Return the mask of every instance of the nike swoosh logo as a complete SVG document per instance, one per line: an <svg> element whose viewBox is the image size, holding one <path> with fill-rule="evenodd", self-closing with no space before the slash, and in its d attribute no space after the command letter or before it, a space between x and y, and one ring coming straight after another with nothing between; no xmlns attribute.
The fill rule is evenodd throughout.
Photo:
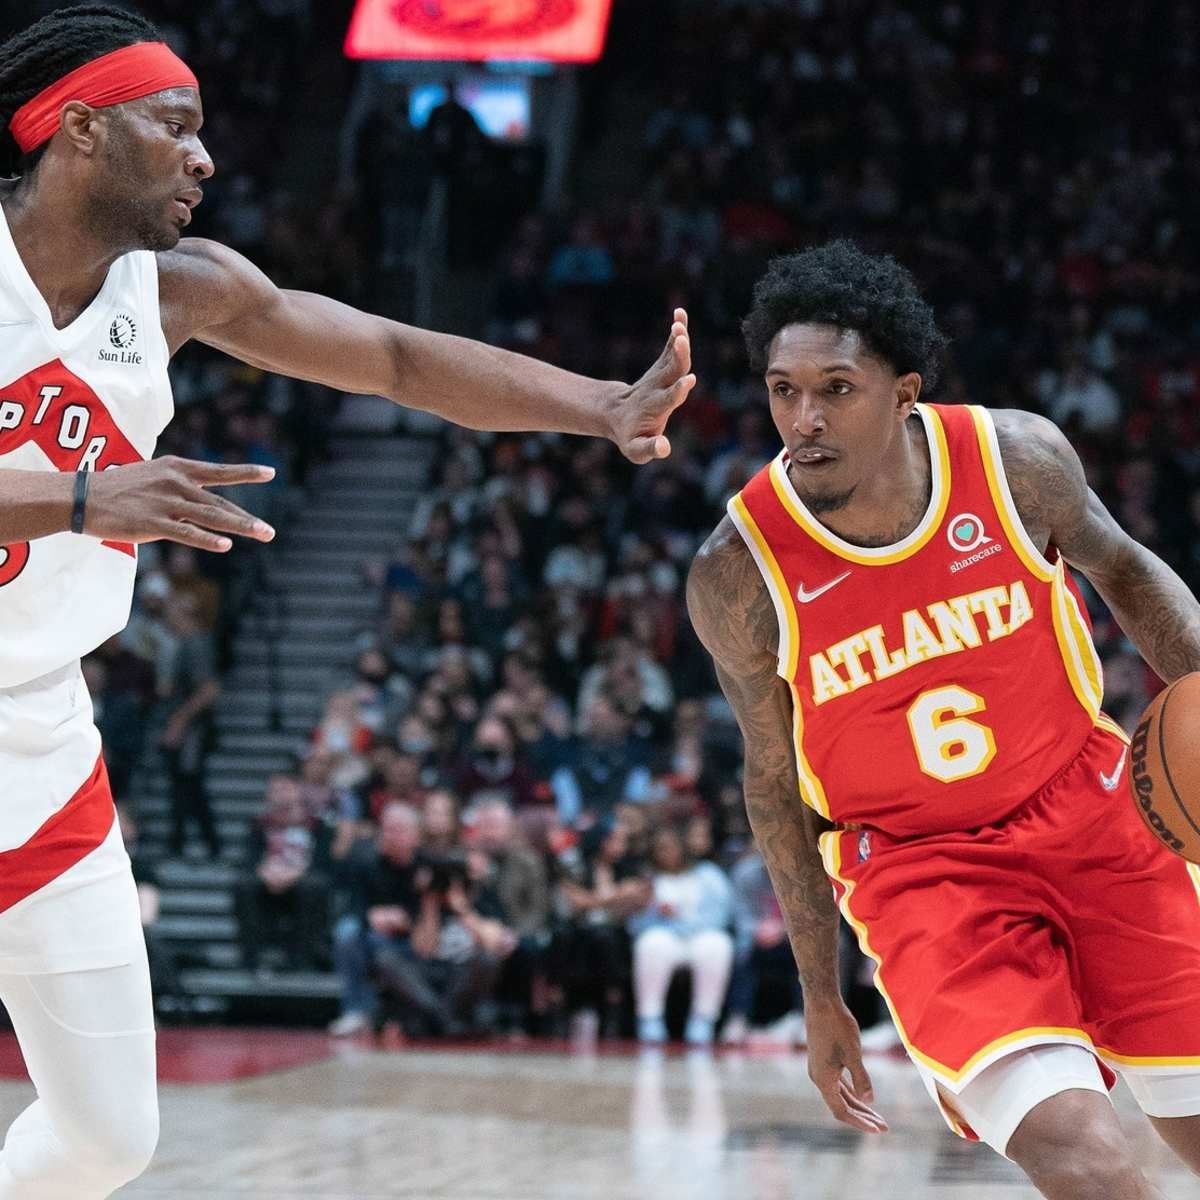
<svg viewBox="0 0 1200 1200"><path fill-rule="evenodd" d="M848 571L822 586L810 591L806 590L803 584L798 585L796 594L797 600L803 604L811 602L838 585L851 575L853 571Z"/></svg>
<svg viewBox="0 0 1200 1200"><path fill-rule="evenodd" d="M1106 775L1103 771L1099 772L1100 781L1103 787L1109 791L1115 791L1119 783L1121 772L1125 762L1127 754L1127 747L1123 751L1111 775Z"/></svg>

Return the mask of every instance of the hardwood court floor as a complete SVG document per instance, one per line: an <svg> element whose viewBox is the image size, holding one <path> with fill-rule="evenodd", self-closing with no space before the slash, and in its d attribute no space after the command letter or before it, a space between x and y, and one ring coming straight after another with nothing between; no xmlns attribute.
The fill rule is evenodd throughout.
<svg viewBox="0 0 1200 1200"><path fill-rule="evenodd" d="M1012 1166L986 1149L952 1138L932 1109L914 1072L903 1060L874 1057L868 1062L891 1133L870 1139L834 1124L808 1083L802 1054L574 1054L546 1052L382 1050L329 1044L320 1060L286 1066L316 1055L283 1055L265 1065L270 1073L218 1083L164 1083L162 1148L148 1174L119 1194L144 1200L218 1200L247 1197L263 1200L388 1200L394 1197L466 1200L930 1200L1012 1200L1035 1195ZM1174 1166L1122 1090L1117 1099L1143 1163L1170 1200L1196 1196L1195 1182ZM178 1079L188 1073L170 1065L179 1045L198 1038L190 1054L202 1080L220 1075L202 1067L206 1053L228 1056L229 1042L206 1045L199 1033L173 1036L165 1075ZM0 1121L7 1123L32 1095L28 1083L0 1081ZM255 1058L243 1056L226 1076L252 1074Z"/></svg>

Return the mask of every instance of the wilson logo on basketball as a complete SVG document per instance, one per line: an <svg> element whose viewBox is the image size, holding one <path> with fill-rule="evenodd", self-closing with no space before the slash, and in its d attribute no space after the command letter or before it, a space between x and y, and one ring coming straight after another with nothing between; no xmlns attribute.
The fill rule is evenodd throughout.
<svg viewBox="0 0 1200 1200"><path fill-rule="evenodd" d="M523 37L550 33L570 23L578 14L578 0L397 0L392 12L396 21L418 33L467 39L494 39L500 37Z"/></svg>
<svg viewBox="0 0 1200 1200"><path fill-rule="evenodd" d="M1146 763L1150 729L1153 721L1152 715L1144 719L1137 727L1130 746L1131 780L1136 800L1146 822L1153 832L1173 851L1178 852L1184 848L1184 843L1169 827L1155 806L1154 789L1154 778Z"/></svg>

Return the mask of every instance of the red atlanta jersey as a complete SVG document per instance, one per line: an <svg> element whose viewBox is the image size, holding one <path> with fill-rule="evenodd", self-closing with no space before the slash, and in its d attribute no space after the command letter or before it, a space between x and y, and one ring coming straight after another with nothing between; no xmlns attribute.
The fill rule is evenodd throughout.
<svg viewBox="0 0 1200 1200"><path fill-rule="evenodd" d="M94 301L67 327L56 330L48 307L22 263L0 209L0 468L49 471L99 470L148 459L174 408L167 373L168 350L160 325L156 258L151 252L128 253L115 261ZM36 541L0 547L0 688L15 687L71 663L121 629L128 620L136 566L135 547L62 532Z"/></svg>
<svg viewBox="0 0 1200 1200"><path fill-rule="evenodd" d="M800 791L805 802L834 822L860 824L901 837L972 829L1005 818L1076 757L1094 727L1116 728L1100 710L1103 680L1084 609L1061 557L1051 561L1029 540L1012 501L989 412L979 407L917 405L931 453L931 501L917 527L902 542L882 548L858 548L830 532L808 511L788 479L786 450L729 501L728 512L765 579L779 622L779 672L791 685Z"/></svg>

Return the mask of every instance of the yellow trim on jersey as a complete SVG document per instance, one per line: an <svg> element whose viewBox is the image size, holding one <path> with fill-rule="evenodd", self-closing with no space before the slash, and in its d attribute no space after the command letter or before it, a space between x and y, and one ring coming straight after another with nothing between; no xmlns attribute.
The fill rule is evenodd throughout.
<svg viewBox="0 0 1200 1200"><path fill-rule="evenodd" d="M1172 1068L1200 1066L1200 1056L1188 1056L1177 1058L1161 1057L1128 1056L1122 1055L1103 1047L1095 1047L1095 1053L1102 1058L1127 1067Z"/></svg>
<svg viewBox="0 0 1200 1200"><path fill-rule="evenodd" d="M967 407L974 422L986 476L994 507L1009 540L1027 570L1042 582L1051 582L1054 577L1054 568L1029 538L1011 495L991 416L986 409L973 405Z"/></svg>
<svg viewBox="0 0 1200 1200"><path fill-rule="evenodd" d="M917 410L923 421L930 447L931 471L931 497L929 506L915 529L902 541L891 546L875 548L857 547L834 534L810 514L793 487L783 463L783 454L777 456L770 466L770 480L783 507L804 533L836 556L863 566L886 566L905 560L923 549L941 525L948 507L951 489L949 449L943 425L936 412L925 405L918 405Z"/></svg>
<svg viewBox="0 0 1200 1200"><path fill-rule="evenodd" d="M1107 714L1101 711L1095 719L1096 727L1112 734L1119 738L1125 745L1129 745L1132 740L1123 728L1119 725Z"/></svg>
<svg viewBox="0 0 1200 1200"><path fill-rule="evenodd" d="M1054 627L1062 659L1073 691L1082 706L1095 723L1099 719L1103 694L1099 663L1074 597L1067 586L1065 562L1059 559L1051 586L1051 604Z"/></svg>
<svg viewBox="0 0 1200 1200"><path fill-rule="evenodd" d="M898 1016L897 1010L883 980L883 962L871 946L866 926L854 916L849 904L856 884L841 875L841 831L833 830L820 835L819 846L826 872L840 883L844 890L839 902L841 912L856 934L862 951L876 964L875 985L887 1004L897 1031L910 1057L927 1068L936 1076L953 1083L959 1083L984 1061L999 1051L1025 1041L1033 1044L1050 1041L1077 1043L1090 1050L1095 1049L1091 1038L1081 1029L1069 1027L1028 1027L1007 1034L990 1042L972 1055L960 1069L955 1070L917 1049L911 1042Z"/></svg>
<svg viewBox="0 0 1200 1200"><path fill-rule="evenodd" d="M767 587L775 609L779 627L778 674L791 682L797 671L799 652L799 637L795 606L781 568L768 543L739 493L732 497L727 506L729 516L752 554Z"/></svg>
<svg viewBox="0 0 1200 1200"><path fill-rule="evenodd" d="M793 706L793 736L797 769L801 796L805 803L829 820L830 814L826 793L819 778L813 771L807 759L804 749L804 723L799 691L793 680L789 681Z"/></svg>
<svg viewBox="0 0 1200 1200"><path fill-rule="evenodd" d="M1078 599L1069 586L1065 561L1060 559L1059 564L1063 592L1071 631L1082 662L1090 694L1094 697L1098 711L1103 702L1103 670L1085 619L1080 609Z"/></svg>
<svg viewBox="0 0 1200 1200"><path fill-rule="evenodd" d="M1036 578L1052 586L1051 609L1057 641L1072 690L1095 724L1128 740L1123 731L1100 711L1103 698L1103 680L1100 662L1075 596L1067 585L1066 566L1062 558L1052 565L1029 537L1011 494L991 414L980 406L968 406L975 427L992 500L1006 534L1023 564Z"/></svg>

